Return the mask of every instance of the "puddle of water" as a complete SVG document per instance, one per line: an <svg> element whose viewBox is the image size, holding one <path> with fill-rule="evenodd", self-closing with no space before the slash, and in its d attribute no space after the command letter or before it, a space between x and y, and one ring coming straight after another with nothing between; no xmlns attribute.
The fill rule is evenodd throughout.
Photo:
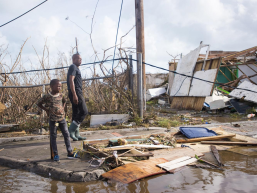
<svg viewBox="0 0 257 193"><path fill-rule="evenodd" d="M65 192L68 193L100 192L120 192L147 193L170 192L196 193L201 192L215 193L218 192L224 193L239 192L255 193L257 189L257 157L250 157L226 151L220 151L221 158L225 165L224 171L209 169L190 168L179 173L159 175L144 179L138 181L127 185L117 183L111 184L101 181L86 183L70 183L53 180L49 178L45 178L29 172L1 167L0 168L0 192L30 192L61 193Z"/></svg>

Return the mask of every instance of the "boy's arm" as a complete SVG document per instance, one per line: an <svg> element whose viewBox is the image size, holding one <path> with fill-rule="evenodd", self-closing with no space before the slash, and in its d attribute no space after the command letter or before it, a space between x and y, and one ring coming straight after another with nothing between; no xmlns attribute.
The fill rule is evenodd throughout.
<svg viewBox="0 0 257 193"><path fill-rule="evenodd" d="M48 109L43 106L44 102L44 97L43 97L38 101L37 105L38 107L46 111L47 115L48 117L49 115L49 109Z"/></svg>

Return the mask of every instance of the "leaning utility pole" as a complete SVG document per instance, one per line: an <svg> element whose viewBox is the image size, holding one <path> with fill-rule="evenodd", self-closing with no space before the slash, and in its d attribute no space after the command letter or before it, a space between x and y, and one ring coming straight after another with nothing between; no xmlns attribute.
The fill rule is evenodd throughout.
<svg viewBox="0 0 257 193"><path fill-rule="evenodd" d="M143 98L144 110L146 107L146 103L145 105L146 97L146 84L145 65L145 51L144 32L144 13L143 4L143 0L135 0L135 10L136 28L136 52L138 53L142 53L142 83L143 89L142 87L143 94ZM137 60L139 60L138 55L137 53Z"/></svg>

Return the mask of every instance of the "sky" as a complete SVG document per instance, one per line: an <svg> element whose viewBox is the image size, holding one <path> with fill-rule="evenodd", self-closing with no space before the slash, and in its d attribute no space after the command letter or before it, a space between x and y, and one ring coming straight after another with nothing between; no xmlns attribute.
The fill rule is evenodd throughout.
<svg viewBox="0 0 257 193"><path fill-rule="evenodd" d="M257 0L148 0L144 0L145 45L145 62L168 69L168 63L173 58L168 54L175 55L182 53L184 55L198 46L201 41L210 45L211 50L238 51L256 46L257 42L257 38L256 34L257 28L257 14L256 10L257 4ZM22 64L27 70L40 68L40 64L35 49L41 57L46 40L50 55L50 64L54 66L58 58L58 54L63 54L69 57L71 50L75 45L75 37L78 37L78 46L84 63L91 62L95 60L93 51L88 34L91 28L91 23L97 0L50 0L45 3L31 12L20 18L0 28L0 45L8 46L8 50L9 56L2 61L6 66L11 66L15 58L18 54L21 46L27 38L29 38L23 49L22 59ZM114 46L121 4L121 0L99 0L94 19L92 37L95 48L101 59L104 50ZM42 2L44 0L0 0L0 25L16 17ZM118 39L119 44L120 37L126 34L135 24L135 4L134 0L124 0L120 24ZM135 31L135 27L123 40L123 47L136 48ZM150 73L163 72L151 67L146 67L146 72ZM112 57L114 49L112 48L105 54ZM111 64L108 64L106 68L111 69ZM133 58L137 58L134 53Z"/></svg>

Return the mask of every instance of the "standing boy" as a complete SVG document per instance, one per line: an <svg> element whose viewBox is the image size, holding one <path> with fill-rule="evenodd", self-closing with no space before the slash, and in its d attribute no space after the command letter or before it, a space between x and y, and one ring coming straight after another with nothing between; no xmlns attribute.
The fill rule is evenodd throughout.
<svg viewBox="0 0 257 193"><path fill-rule="evenodd" d="M58 153L56 140L57 136L57 130L56 123L58 123L64 138L65 143L68 154L68 158L72 158L76 156L72 153L72 148L70 142L67 124L65 118L65 113L64 109L65 103L65 98L64 98L62 93L60 93L61 87L61 83L58 79L55 79L51 80L50 85L51 91L40 99L39 100L37 104L41 109L45 110L48 116L49 116L50 138L50 142L53 149L54 155L54 161L60 161ZM45 106L42 105L44 104Z"/></svg>
<svg viewBox="0 0 257 193"><path fill-rule="evenodd" d="M72 104L72 122L69 128L70 137L75 141L81 140L85 140L86 138L85 137L81 137L79 133L79 127L82 122L88 113L87 107L83 96L82 87L82 80L81 73L79 69L79 67L81 64L82 60L79 54L77 53L72 56L72 59L73 63L69 68L67 76L67 84L68 88L69 98Z"/></svg>

